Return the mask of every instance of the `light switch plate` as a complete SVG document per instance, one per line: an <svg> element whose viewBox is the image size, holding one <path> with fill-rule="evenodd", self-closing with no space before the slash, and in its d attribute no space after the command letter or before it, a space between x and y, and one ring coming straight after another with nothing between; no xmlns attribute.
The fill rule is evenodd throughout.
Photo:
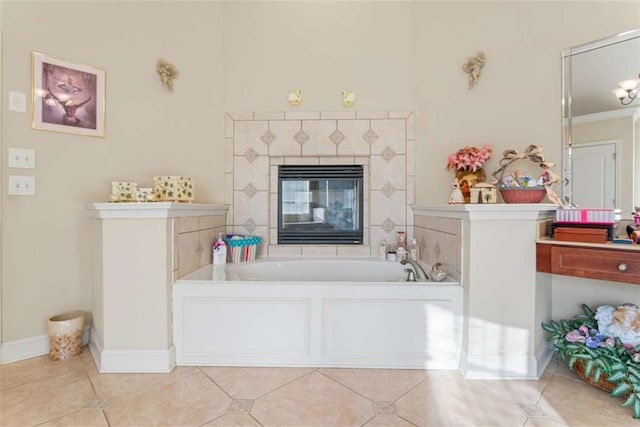
<svg viewBox="0 0 640 427"><path fill-rule="evenodd" d="M9 91L9 110L17 112L26 112L26 97L25 93L12 91Z"/></svg>
<svg viewBox="0 0 640 427"><path fill-rule="evenodd" d="M36 186L35 176L28 176L22 175L18 176L14 175L10 175L8 178L8 195L27 196L35 196Z"/></svg>
<svg viewBox="0 0 640 427"><path fill-rule="evenodd" d="M35 150L9 147L8 154L8 167L12 168L35 169Z"/></svg>

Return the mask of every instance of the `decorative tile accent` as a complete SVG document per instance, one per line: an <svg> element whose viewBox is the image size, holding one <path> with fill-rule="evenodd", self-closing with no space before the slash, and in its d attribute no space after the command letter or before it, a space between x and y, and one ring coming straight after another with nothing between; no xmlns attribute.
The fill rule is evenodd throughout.
<svg viewBox="0 0 640 427"><path fill-rule="evenodd" d="M309 140L310 137L309 136L304 130L301 130L295 134L293 138L298 144L302 145Z"/></svg>
<svg viewBox="0 0 640 427"><path fill-rule="evenodd" d="M251 218L249 218L244 224L245 229L251 234L252 233L256 230L257 226L256 222Z"/></svg>
<svg viewBox="0 0 640 427"><path fill-rule="evenodd" d="M253 404L254 400L242 399L234 399L231 403L229 410L229 412L249 412Z"/></svg>
<svg viewBox="0 0 640 427"><path fill-rule="evenodd" d="M374 406L376 414L379 415L396 415L397 411L394 403L392 402L374 402Z"/></svg>
<svg viewBox="0 0 640 427"><path fill-rule="evenodd" d="M106 398L97 398L99 399L92 400L86 403L83 407L83 408L92 409L103 409L107 408L110 402L110 400Z"/></svg>
<svg viewBox="0 0 640 427"><path fill-rule="evenodd" d="M440 256L442 252L440 246L438 242L437 241L434 247L434 253L436 257L436 260L440 259Z"/></svg>
<svg viewBox="0 0 640 427"><path fill-rule="evenodd" d="M383 230L387 233L390 233L396 226L396 225L390 218L386 218L382 225Z"/></svg>
<svg viewBox="0 0 640 427"><path fill-rule="evenodd" d="M195 250L197 257L200 257L204 249L201 243L202 242L198 242L198 244Z"/></svg>
<svg viewBox="0 0 640 427"><path fill-rule="evenodd" d="M373 144L379 137L372 129L369 129L362 137L363 140L365 141L369 144Z"/></svg>
<svg viewBox="0 0 640 427"><path fill-rule="evenodd" d="M389 182L388 182L382 187L382 191L384 195L388 198L390 198L396 190L394 186Z"/></svg>
<svg viewBox="0 0 640 427"><path fill-rule="evenodd" d="M329 138L334 144L339 145L345 138L344 134L338 130L336 129L334 132L333 131L329 137Z"/></svg>
<svg viewBox="0 0 640 427"><path fill-rule="evenodd" d="M396 154L391 148L387 146L382 152L381 154L383 158L386 162L390 162L395 156Z"/></svg>
<svg viewBox="0 0 640 427"><path fill-rule="evenodd" d="M248 196L246 197L252 198L255 196L258 190L256 186L252 183L247 184L242 191Z"/></svg>
<svg viewBox="0 0 640 427"><path fill-rule="evenodd" d="M261 137L260 139L267 145L269 145L276 139L276 135L272 132L269 130L267 130Z"/></svg>
<svg viewBox="0 0 640 427"><path fill-rule="evenodd" d="M250 147L243 155L244 158L250 163L252 163L257 159L258 155L257 151Z"/></svg>
<svg viewBox="0 0 640 427"><path fill-rule="evenodd" d="M518 402L518 406L519 406L526 412L528 416L533 417L547 417L550 415L546 411L534 403L522 402Z"/></svg>

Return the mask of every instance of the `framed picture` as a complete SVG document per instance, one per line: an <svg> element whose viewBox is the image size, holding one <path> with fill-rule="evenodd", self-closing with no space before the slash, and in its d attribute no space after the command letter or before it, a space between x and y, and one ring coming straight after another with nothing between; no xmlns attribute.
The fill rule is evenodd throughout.
<svg viewBox="0 0 640 427"><path fill-rule="evenodd" d="M70 62L33 51L32 56L32 127L36 129L99 137L105 137L105 70L91 66Z"/></svg>

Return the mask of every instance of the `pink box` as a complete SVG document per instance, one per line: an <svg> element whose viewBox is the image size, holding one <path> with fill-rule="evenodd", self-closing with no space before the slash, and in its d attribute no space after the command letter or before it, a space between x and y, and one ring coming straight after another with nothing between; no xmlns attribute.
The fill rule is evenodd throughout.
<svg viewBox="0 0 640 427"><path fill-rule="evenodd" d="M558 209L556 212L556 223L579 224L615 224L615 211L612 209Z"/></svg>

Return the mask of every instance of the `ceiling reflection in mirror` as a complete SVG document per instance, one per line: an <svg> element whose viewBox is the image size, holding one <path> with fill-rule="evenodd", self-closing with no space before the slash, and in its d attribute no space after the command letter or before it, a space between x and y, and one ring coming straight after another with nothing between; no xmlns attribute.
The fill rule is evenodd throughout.
<svg viewBox="0 0 640 427"><path fill-rule="evenodd" d="M634 30L605 39L582 45L563 51L562 67L563 103L563 198L567 205L589 208L611 208L620 209L623 218L630 218L634 206L640 205L640 169L634 165L640 165L640 97L633 100L627 96L623 100L626 105L612 92L620 87L619 82L631 79L640 86L640 30Z"/></svg>

